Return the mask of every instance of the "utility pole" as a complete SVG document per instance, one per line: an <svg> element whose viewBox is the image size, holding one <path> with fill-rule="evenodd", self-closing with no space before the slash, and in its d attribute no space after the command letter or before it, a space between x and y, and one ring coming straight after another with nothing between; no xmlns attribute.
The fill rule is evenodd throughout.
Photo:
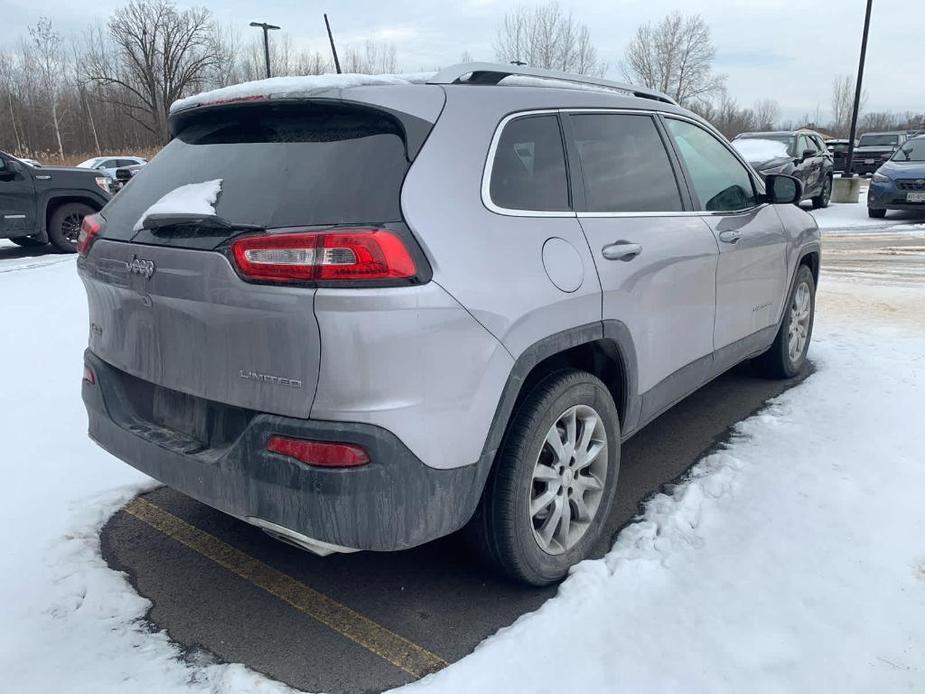
<svg viewBox="0 0 925 694"><path fill-rule="evenodd" d="M335 65L336 73L341 74L342 72L337 53L331 29L327 14L324 12L324 19Z"/></svg>
<svg viewBox="0 0 925 694"><path fill-rule="evenodd" d="M261 28L263 32L263 36L265 53L265 60L266 76L267 78L271 77L270 58L269 51L268 32L271 30L279 30L280 26L257 22L250 22L251 27Z"/></svg>
<svg viewBox="0 0 925 694"><path fill-rule="evenodd" d="M856 86L852 117L849 138L848 150L846 160L846 170L844 175L851 177L858 115L862 91L862 83L866 57L866 53L870 20L873 0L867 0L865 19L863 31Z"/></svg>

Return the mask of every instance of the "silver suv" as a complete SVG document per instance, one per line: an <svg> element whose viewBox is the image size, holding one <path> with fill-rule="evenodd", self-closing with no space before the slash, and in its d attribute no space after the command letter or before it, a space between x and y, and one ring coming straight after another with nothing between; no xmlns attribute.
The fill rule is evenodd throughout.
<svg viewBox="0 0 925 694"><path fill-rule="evenodd" d="M462 529L497 567L537 586L559 580L596 542L615 498L621 442L694 390L743 360L755 358L772 377L791 378L802 369L810 340L821 244L814 219L792 203L801 197L800 183L788 176L759 177L710 125L657 92L616 83L507 65L465 64L426 78L295 77L229 88L179 102L171 112L172 141L100 213L84 222L78 265L89 299L89 340L83 386L91 437L114 455L184 493L317 553L405 549Z"/></svg>

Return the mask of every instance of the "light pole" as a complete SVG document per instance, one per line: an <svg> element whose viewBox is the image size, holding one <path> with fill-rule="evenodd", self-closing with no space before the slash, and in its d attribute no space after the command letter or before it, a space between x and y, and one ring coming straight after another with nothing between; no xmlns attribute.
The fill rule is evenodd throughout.
<svg viewBox="0 0 925 694"><path fill-rule="evenodd" d="M845 167L846 167L845 175L851 178L854 153L854 146L859 108L862 91L862 83L866 57L866 53L872 6L872 0L867 0L865 19L863 30L856 86L850 130L848 148Z"/></svg>
<svg viewBox="0 0 925 694"><path fill-rule="evenodd" d="M253 27L261 28L263 32L265 55L265 60L266 76L267 78L271 77L268 32L271 30L279 30L281 27L272 24L256 22L250 22L250 26Z"/></svg>

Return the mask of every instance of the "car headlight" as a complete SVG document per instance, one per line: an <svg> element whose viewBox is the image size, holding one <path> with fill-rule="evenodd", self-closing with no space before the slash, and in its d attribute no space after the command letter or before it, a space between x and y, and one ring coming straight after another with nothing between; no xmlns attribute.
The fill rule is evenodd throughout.
<svg viewBox="0 0 925 694"><path fill-rule="evenodd" d="M878 172L873 174L872 179L873 182L884 183L888 183L892 180L887 176Z"/></svg>
<svg viewBox="0 0 925 694"><path fill-rule="evenodd" d="M111 181L113 180L106 176L95 177L95 182L98 187L105 192L108 193L111 191Z"/></svg>

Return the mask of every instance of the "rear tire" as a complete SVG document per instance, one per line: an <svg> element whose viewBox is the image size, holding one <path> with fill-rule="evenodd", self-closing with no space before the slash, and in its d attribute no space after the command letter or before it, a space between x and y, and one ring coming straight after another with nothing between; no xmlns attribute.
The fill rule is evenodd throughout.
<svg viewBox="0 0 925 694"><path fill-rule="evenodd" d="M886 214L886 210L884 209L868 208L868 214L870 218L874 218L879 219L885 218Z"/></svg>
<svg viewBox="0 0 925 694"><path fill-rule="evenodd" d="M17 245L25 248L46 246L46 242L40 240L29 236L10 238L8 240Z"/></svg>
<svg viewBox="0 0 925 694"><path fill-rule="evenodd" d="M535 385L515 412L487 482L477 512L467 528L468 539L482 555L511 578L539 587L564 579L571 566L586 558L602 533L614 502L620 458L620 427L617 409L607 388L598 378L584 371L570 369L552 373Z"/></svg>
<svg viewBox="0 0 925 694"><path fill-rule="evenodd" d="M827 176L823 184L823 188L818 196L812 198L812 205L814 209L819 209L828 207L830 201L832 189L832 176Z"/></svg>
<svg viewBox="0 0 925 694"><path fill-rule="evenodd" d="M50 217L48 231L49 241L56 250L62 253L74 253L77 249L76 245L81 223L84 217L95 212L90 206L80 203L65 203L54 210Z"/></svg>
<svg viewBox="0 0 925 694"><path fill-rule="evenodd" d="M803 368L811 339L814 318L815 298L815 283L812 272L808 266L800 264L794 284L784 308L784 317L774 342L768 351L755 359L754 363L765 376L777 379L787 379L795 377Z"/></svg>

